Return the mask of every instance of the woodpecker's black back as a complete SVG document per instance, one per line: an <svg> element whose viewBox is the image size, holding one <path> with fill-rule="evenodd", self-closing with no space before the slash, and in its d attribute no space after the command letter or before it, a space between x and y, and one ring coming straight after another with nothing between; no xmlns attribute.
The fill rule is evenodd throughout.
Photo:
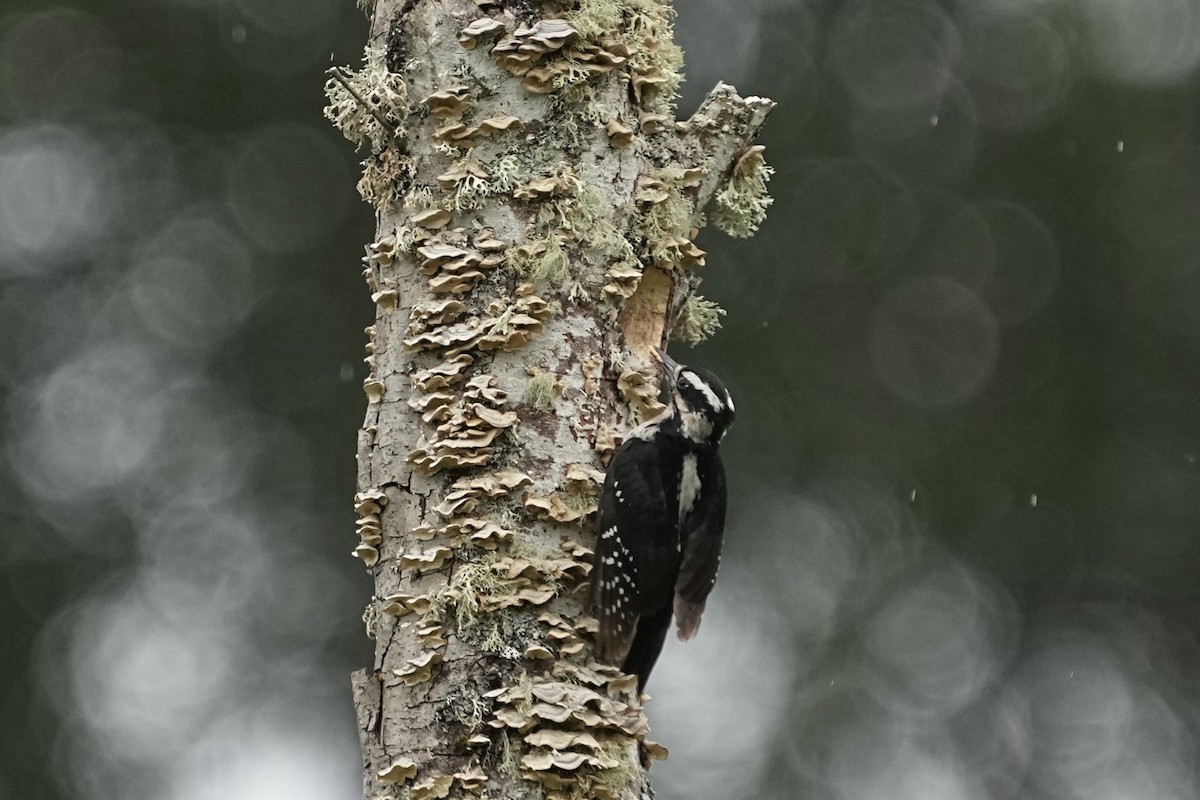
<svg viewBox="0 0 1200 800"><path fill-rule="evenodd" d="M673 616L677 621L679 639L689 639L696 631L719 564L726 506L726 485L718 445L735 416L732 400L720 380L706 370L681 366L663 356L671 382L669 407L658 417L634 429L610 462L599 501L595 566L592 573L593 607L600 624L596 647L601 658L620 664L627 673L638 675L641 692L659 654Z"/></svg>

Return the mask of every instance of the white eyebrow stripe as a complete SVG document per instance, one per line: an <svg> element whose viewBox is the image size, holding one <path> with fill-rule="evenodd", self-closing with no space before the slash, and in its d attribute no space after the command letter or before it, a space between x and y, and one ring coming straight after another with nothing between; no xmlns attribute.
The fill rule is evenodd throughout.
<svg viewBox="0 0 1200 800"><path fill-rule="evenodd" d="M703 393L709 402L711 408L716 412L720 411L726 406L716 395L714 391L707 384L702 381L693 380L694 373L686 372L681 373L681 379L685 381L693 388Z"/></svg>

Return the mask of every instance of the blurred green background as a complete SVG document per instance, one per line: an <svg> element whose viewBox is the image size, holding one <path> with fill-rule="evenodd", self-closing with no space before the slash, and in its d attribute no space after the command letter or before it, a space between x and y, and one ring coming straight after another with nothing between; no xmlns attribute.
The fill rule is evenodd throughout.
<svg viewBox="0 0 1200 800"><path fill-rule="evenodd" d="M1196 126L1200 0L679 0L678 37L689 58L681 117L720 79L780 101L764 135L776 202L759 237L744 243L706 232L705 294L729 310L719 337L682 357L720 372L736 396L740 419L726 446L733 496L725 565L701 635L686 647L670 644L650 686L653 733L674 751L653 773L659 797L935 800L1200 798L1197 589L1200 572L1200 154ZM0 798L349 799L359 796L358 761L347 675L371 659L358 617L371 589L351 550L355 433L363 412L362 329L373 315L357 262L374 221L355 193L356 154L322 119L324 68L357 61L368 26L350 0L120 0L50 4L8 0L0 10L0 536Z"/></svg>

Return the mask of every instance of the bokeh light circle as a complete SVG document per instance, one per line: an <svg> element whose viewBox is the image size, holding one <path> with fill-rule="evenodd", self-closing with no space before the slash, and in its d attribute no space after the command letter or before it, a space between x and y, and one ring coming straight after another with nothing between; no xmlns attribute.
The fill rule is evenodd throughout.
<svg viewBox="0 0 1200 800"><path fill-rule="evenodd" d="M870 333L870 357L876 375L893 394L920 407L931 409L949 409L966 403L981 391L992 374L999 349L999 330L994 315L975 294L958 283L942 278L918 278L895 287L880 303Z"/></svg>
<svg viewBox="0 0 1200 800"><path fill-rule="evenodd" d="M896 109L928 106L943 96L962 57L959 33L953 21L936 3L919 0L850 0L838 10L828 46L830 67L848 93L861 105L874 109Z"/></svg>
<svg viewBox="0 0 1200 800"><path fill-rule="evenodd" d="M227 193L229 208L245 236L268 252L291 253L313 245L327 235L338 225L355 196L350 185L353 181L345 168L342 156L329 135L307 126L292 123L268 126L248 136L227 170Z"/></svg>
<svg viewBox="0 0 1200 800"><path fill-rule="evenodd" d="M101 146L85 134L59 125L41 125L5 131L0 127L0 276L33 273L64 261L79 258L78 250L95 238L108 220L111 204L106 199L118 190L111 183Z"/></svg>

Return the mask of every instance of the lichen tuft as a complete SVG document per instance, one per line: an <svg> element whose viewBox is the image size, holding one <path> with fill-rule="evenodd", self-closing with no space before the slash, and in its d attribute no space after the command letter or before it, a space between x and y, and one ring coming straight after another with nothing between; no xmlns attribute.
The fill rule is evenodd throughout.
<svg viewBox="0 0 1200 800"><path fill-rule="evenodd" d="M530 378L526 386L524 394L524 400L526 404L539 411L547 411L552 408L554 400L558 393L559 386L553 374L546 372L540 372Z"/></svg>
<svg viewBox="0 0 1200 800"><path fill-rule="evenodd" d="M401 76L388 70L385 58L385 48L368 46L364 52L364 67L358 71L335 67L324 87L329 102L323 113L343 134L347 139L359 146L369 141L373 152L380 152L394 137L404 136L403 120L408 112L407 88Z"/></svg>
<svg viewBox="0 0 1200 800"><path fill-rule="evenodd" d="M412 171L412 162L409 157L399 154L390 147L368 157L362 163L364 171L356 187L363 199L381 212L387 212L395 209L403 200L401 194L411 177Z"/></svg>
<svg viewBox="0 0 1200 800"><path fill-rule="evenodd" d="M566 284L571 277L570 262L558 235L551 234L531 239L525 244L510 250L508 256L508 264L520 275L539 284L560 287Z"/></svg>
<svg viewBox="0 0 1200 800"><path fill-rule="evenodd" d="M693 345L697 344L711 337L721 326L720 318L727 312L714 302L699 295L693 295L684 303L672 332L673 337Z"/></svg>
<svg viewBox="0 0 1200 800"><path fill-rule="evenodd" d="M756 233L773 201L768 193L767 184L775 171L763 161L761 146L756 146L740 159L728 181L714 199L711 220L715 226L730 236L737 238L748 238Z"/></svg>

